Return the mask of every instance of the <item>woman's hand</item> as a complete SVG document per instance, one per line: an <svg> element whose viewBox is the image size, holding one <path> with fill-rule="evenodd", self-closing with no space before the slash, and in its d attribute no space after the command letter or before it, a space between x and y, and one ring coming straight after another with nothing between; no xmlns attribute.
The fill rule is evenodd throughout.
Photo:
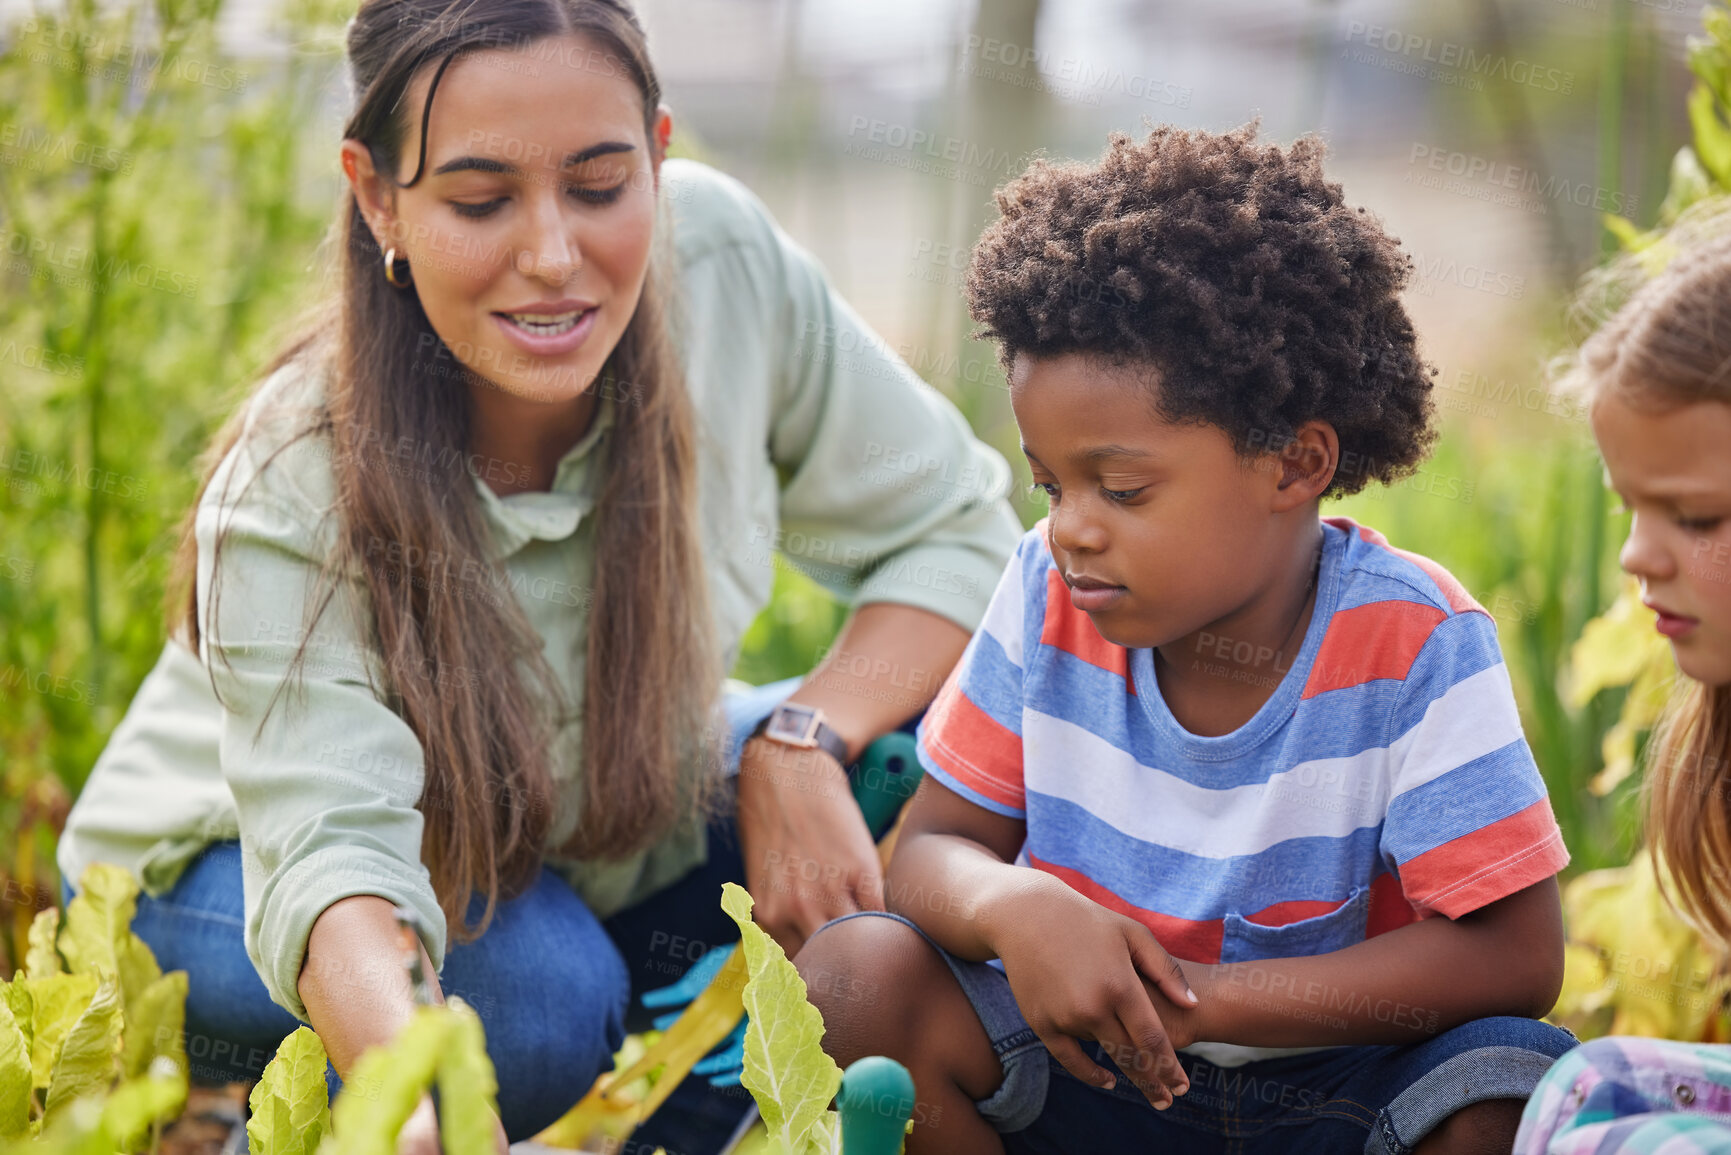
<svg viewBox="0 0 1731 1155"><path fill-rule="evenodd" d="M397 1150L398 1155L441 1155L438 1122L431 1095L423 1095L415 1110L408 1119L399 1135ZM508 1142L501 1120L494 1114L496 1155L508 1155Z"/></svg>
<svg viewBox="0 0 1731 1155"><path fill-rule="evenodd" d="M747 885L755 904L755 919L792 957L810 934L832 918L861 909L883 910L882 870L877 850L853 797L845 770L827 753L757 738L745 743L742 753L738 785L738 826Z"/></svg>
<svg viewBox="0 0 1731 1155"><path fill-rule="evenodd" d="M1030 887L1018 900L1015 916L994 938L1018 1004L1031 1028L1067 1071L1086 1083L1109 1088L1114 1078L1087 1056L1076 1040L1094 1039L1158 1110L1166 1108L1189 1084L1174 1051L1196 1040L1195 1000L1182 969L1143 925L1099 905L1054 879L1053 883Z"/></svg>

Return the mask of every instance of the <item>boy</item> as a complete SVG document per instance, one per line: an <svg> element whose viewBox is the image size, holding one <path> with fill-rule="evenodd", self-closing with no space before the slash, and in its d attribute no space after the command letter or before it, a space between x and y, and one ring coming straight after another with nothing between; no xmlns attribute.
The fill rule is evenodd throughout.
<svg viewBox="0 0 1731 1155"><path fill-rule="evenodd" d="M1223 135L1158 128L1141 145L1117 134L1097 165L1035 165L997 195L1002 215L977 245L967 282L973 316L999 344L1030 470L1051 511L1022 541L979 630L919 730L926 780L912 803L885 886L891 913L850 914L819 931L799 956L838 1062L885 1053L911 1068L920 1102L907 1152L1507 1152L1525 1096L1574 1037L1540 1021L1561 987L1562 932L1555 875L1568 858L1520 725L1491 619L1444 569L1343 518L1321 518L1318 501L1410 472L1432 441L1430 383L1398 295L1410 272L1396 240L1324 178L1314 137L1283 149L1256 143L1254 125Z"/></svg>

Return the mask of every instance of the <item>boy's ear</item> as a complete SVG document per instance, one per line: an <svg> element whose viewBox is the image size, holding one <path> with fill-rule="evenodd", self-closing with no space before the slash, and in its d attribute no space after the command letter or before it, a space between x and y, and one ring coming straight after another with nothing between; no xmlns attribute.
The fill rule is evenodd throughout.
<svg viewBox="0 0 1731 1155"><path fill-rule="evenodd" d="M1328 422L1313 420L1304 423L1277 453L1279 473L1273 497L1275 512L1285 512L1317 499L1327 489L1338 467L1340 454L1338 434Z"/></svg>

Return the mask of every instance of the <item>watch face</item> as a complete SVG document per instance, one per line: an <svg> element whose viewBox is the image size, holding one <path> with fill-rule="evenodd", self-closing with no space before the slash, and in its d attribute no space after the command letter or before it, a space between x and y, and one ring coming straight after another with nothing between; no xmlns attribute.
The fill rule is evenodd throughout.
<svg viewBox="0 0 1731 1155"><path fill-rule="evenodd" d="M817 712L814 708L797 705L782 704L772 713L765 731L766 736L783 741L801 744L811 744L817 720Z"/></svg>

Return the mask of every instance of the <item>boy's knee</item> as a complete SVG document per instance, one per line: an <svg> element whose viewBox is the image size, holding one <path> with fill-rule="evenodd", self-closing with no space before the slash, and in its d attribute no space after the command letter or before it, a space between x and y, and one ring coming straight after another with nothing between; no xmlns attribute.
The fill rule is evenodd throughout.
<svg viewBox="0 0 1731 1155"><path fill-rule="evenodd" d="M908 1018L899 1012L917 998L933 967L943 968L942 960L919 933L901 921L886 916L864 915L829 924L811 937L793 960L808 988L808 997L825 1019L827 1050L832 1039L846 1050L854 1043L865 1048L859 1054L877 1053L887 1041L885 1031L900 1031Z"/></svg>

